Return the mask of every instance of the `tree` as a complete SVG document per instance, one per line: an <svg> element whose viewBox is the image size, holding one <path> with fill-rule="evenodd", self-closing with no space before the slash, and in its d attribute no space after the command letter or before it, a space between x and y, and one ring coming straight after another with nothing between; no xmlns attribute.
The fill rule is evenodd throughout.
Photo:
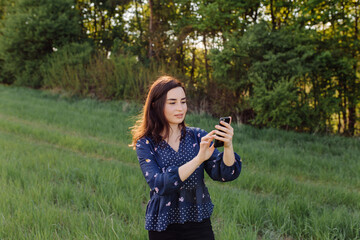
<svg viewBox="0 0 360 240"><path fill-rule="evenodd" d="M312 130L326 131L327 120L335 110L332 106L336 103L334 93L334 88L330 88L326 85L319 85L317 80L328 79L327 62L326 54L315 52L319 44L316 39L316 32L312 30L304 30L289 26L274 30L271 24L263 23L248 29L242 37L238 37L237 33L230 34L230 40L225 43L223 51L214 51L211 57L214 69L214 75L219 88L227 88L232 97L236 111L250 112L244 107L252 107L257 113L254 123L265 126L302 130L308 129ZM314 105L314 96L319 96L313 91L309 94L305 94L310 85L321 92L321 96ZM287 98L292 102L286 108L277 101ZM277 103L275 104L261 102L267 100ZM292 93L288 95L287 90Z"/></svg>
<svg viewBox="0 0 360 240"><path fill-rule="evenodd" d="M5 15L6 9L6 7L5 0L0 0L0 37L2 37L1 34L1 30L3 26L2 25L2 21ZM0 56L0 82L6 82L2 79L4 79L4 75L5 75L3 71L4 71L3 68L3 61Z"/></svg>
<svg viewBox="0 0 360 240"><path fill-rule="evenodd" d="M321 47L322 51L327 51L333 58L329 65L329 70L332 74L332 79L323 79L324 83L317 84L317 86L324 85L328 82L335 87L338 100L338 133L341 128L344 134L351 135L355 135L355 127L357 120L357 115L360 91L360 84L358 64L360 48L358 24L359 20L359 4L357 0L350 1L340 0L333 0L328 2L320 1L305 1L301 8L303 15L301 22L304 25L314 29L321 35ZM318 90L317 94L322 94ZM320 95L315 98L321 98Z"/></svg>
<svg viewBox="0 0 360 240"><path fill-rule="evenodd" d="M1 21L4 17L5 13L5 9L6 5L5 4L5 0L0 0L0 19Z"/></svg>
<svg viewBox="0 0 360 240"><path fill-rule="evenodd" d="M99 50L106 51L110 51L114 43L114 39L119 39L124 43L128 42L128 36L125 29L125 25L126 23L123 19L125 11L129 8L131 0L76 0L77 3L76 6L79 11L79 17L81 18L82 26L83 33L88 35L90 39L92 39Z"/></svg>
<svg viewBox="0 0 360 240"><path fill-rule="evenodd" d="M3 23L3 29L1 29L2 38L0 40L0 57L4 62L3 71L7 73L7 78L1 81L34 87L40 87L42 84L42 77L39 68L46 56L72 41L81 41L82 37L79 22L78 14L73 0L17 0L14 5L9 7Z"/></svg>

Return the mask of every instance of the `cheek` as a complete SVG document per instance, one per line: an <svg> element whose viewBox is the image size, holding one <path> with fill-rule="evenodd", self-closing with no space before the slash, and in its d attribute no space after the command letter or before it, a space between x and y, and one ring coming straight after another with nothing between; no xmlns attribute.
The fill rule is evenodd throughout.
<svg viewBox="0 0 360 240"><path fill-rule="evenodd" d="M166 104L164 108L164 113L165 117L169 117L167 116L170 115L172 111L172 109L170 105L168 104Z"/></svg>

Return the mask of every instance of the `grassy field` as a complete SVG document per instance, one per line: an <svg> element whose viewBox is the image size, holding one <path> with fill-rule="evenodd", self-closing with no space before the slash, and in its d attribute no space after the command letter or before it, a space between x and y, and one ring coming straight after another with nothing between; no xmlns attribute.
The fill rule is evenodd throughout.
<svg viewBox="0 0 360 240"><path fill-rule="evenodd" d="M138 113L139 107L125 102L99 102L92 99L78 99L48 92L0 85L0 239L147 239L147 232L144 228L145 211L149 189L140 170L135 152L127 146L130 142L129 128L134 122L133 117ZM206 175L206 183L215 205L212 221L216 239L360 239L360 140L340 137L317 136L269 129L260 130L244 125L234 125L235 132L234 141L235 151L243 158L243 169L239 179L228 183L214 182ZM209 117L189 114L186 118L188 125L200 127L209 132L218 121Z"/></svg>

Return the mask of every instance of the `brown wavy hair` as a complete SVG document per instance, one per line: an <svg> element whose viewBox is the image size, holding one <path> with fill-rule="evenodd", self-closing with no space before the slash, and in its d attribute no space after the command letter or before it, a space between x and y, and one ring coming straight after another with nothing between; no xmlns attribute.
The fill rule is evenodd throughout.
<svg viewBox="0 0 360 240"><path fill-rule="evenodd" d="M146 100L141 113L138 115L138 119L135 124L135 125L131 127L132 140L132 144L128 145L135 150L136 148L136 142L140 139L145 136L150 137L157 145L164 139L169 137L170 130L170 126L165 117L164 112L164 107L166 102L167 92L172 89L178 87L182 87L185 93L185 89L182 83L174 77L165 75L158 78L151 86L148 92ZM185 132L185 120L179 124L182 134L183 139ZM160 135L165 129L165 133L164 137Z"/></svg>

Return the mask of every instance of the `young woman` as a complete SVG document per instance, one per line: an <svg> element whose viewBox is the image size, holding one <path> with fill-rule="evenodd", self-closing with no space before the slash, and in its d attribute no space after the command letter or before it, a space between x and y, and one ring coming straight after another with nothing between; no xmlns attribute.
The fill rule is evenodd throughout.
<svg viewBox="0 0 360 240"><path fill-rule="evenodd" d="M239 176L241 169L241 161L239 155L234 153L232 144L233 128L225 122L220 123L226 127L216 125L214 130L208 133L202 129L186 126L184 121L187 110L185 90L182 84L174 78L169 76L162 76L153 83L150 89L141 115L132 130L133 140L131 146L136 150L140 166L144 176L150 188L150 199L147 205L145 229L148 230L149 239L184 239L209 240L214 239L210 218L214 206L211 201L209 193L204 181L204 169L213 180L225 182L234 180ZM220 153L212 144L213 138L224 142L224 152Z"/></svg>

